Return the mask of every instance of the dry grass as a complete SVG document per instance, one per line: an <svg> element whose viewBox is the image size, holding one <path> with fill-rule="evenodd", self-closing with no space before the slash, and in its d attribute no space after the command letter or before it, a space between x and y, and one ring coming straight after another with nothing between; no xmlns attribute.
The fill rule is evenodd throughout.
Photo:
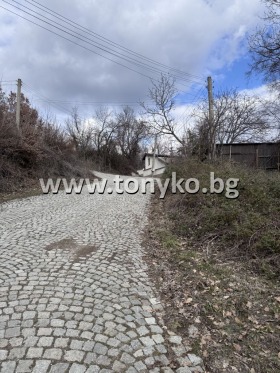
<svg viewBox="0 0 280 373"><path fill-rule="evenodd" d="M171 329L185 337L192 351L203 358L208 373L234 372L247 373L275 373L280 371L280 321L279 260L279 209L279 176L246 170L241 167L232 165L215 165L215 171L221 178L236 177L241 178L239 199L226 201L224 196L194 195L168 195L164 200L154 199L151 214L146 243L148 250L147 260L150 264L151 274L155 279L165 306L165 321ZM210 169L214 166L191 163L184 168L177 165L172 170L177 169L180 177L196 177L204 183L208 182Z"/></svg>
<svg viewBox="0 0 280 373"><path fill-rule="evenodd" d="M242 261L250 262L254 269L270 277L279 278L280 270L280 174L254 170L230 163L219 163L212 165L189 160L172 166L166 176L169 177L171 172L177 172L177 179L182 178L187 179L195 176L200 182L201 188L205 187L209 189L209 178L210 172L214 172L216 177L226 180L231 177L240 179L238 190L240 194L237 199L225 199L225 192L221 194L206 194L199 193L194 195L186 194L169 194L165 201L165 206L170 218L173 222L173 233L190 241L195 245L207 247L210 253L213 246L229 259L238 258Z"/></svg>

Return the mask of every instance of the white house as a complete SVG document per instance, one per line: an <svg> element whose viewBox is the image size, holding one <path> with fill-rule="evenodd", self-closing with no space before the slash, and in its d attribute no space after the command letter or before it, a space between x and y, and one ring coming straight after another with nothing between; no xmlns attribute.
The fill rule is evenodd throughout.
<svg viewBox="0 0 280 373"><path fill-rule="evenodd" d="M169 162L171 158L167 155L154 154L150 153L145 153L142 160L144 161L144 168L141 170L137 171L140 176L142 176L146 177L159 175L163 174L166 168L166 166Z"/></svg>

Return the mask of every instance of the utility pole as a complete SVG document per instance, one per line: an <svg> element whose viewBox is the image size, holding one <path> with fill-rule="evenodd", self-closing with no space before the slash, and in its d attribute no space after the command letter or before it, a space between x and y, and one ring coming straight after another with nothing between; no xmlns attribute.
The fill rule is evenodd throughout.
<svg viewBox="0 0 280 373"><path fill-rule="evenodd" d="M171 140L170 153L171 158L170 159L170 163L174 162L173 161L173 140Z"/></svg>
<svg viewBox="0 0 280 373"><path fill-rule="evenodd" d="M155 168L156 151L157 147L157 133L155 136L154 148L153 150L153 154L152 169L152 176L154 176Z"/></svg>
<svg viewBox="0 0 280 373"><path fill-rule="evenodd" d="M20 134L20 113L21 95L21 91L22 83L21 79L18 79L17 82L17 95L16 100L17 98L16 109L16 124L19 136Z"/></svg>
<svg viewBox="0 0 280 373"><path fill-rule="evenodd" d="M214 108L213 89L213 83L212 78L210 75L207 79L208 100L209 104L209 125L210 145L210 150L209 148L210 155L209 153L211 160L215 159L216 146L215 141L216 135L214 125Z"/></svg>

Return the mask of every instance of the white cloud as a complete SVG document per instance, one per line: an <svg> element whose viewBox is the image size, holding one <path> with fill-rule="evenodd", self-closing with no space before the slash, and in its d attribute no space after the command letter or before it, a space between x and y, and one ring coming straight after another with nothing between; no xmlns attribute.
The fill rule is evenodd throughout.
<svg viewBox="0 0 280 373"><path fill-rule="evenodd" d="M254 96L258 97L263 100L272 100L274 97L276 100L277 94L276 92L272 92L267 85L262 85L258 87L253 89L245 89L240 92L246 94L249 96Z"/></svg>

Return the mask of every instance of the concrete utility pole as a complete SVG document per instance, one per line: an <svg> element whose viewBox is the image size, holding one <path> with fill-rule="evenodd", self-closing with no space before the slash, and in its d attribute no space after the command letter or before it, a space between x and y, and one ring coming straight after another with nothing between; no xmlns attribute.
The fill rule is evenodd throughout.
<svg viewBox="0 0 280 373"><path fill-rule="evenodd" d="M214 108L213 89L213 83L212 78L210 75L207 79L208 100L209 104L209 124L210 140L210 144L209 155L211 159L215 159L215 155L216 149L215 139L216 135L214 125Z"/></svg>
<svg viewBox="0 0 280 373"><path fill-rule="evenodd" d="M170 153L170 157L171 155L170 159L170 163L174 162L173 161L173 154L174 156L173 151L173 140L171 140Z"/></svg>
<svg viewBox="0 0 280 373"><path fill-rule="evenodd" d="M154 148L153 150L153 154L152 169L152 176L154 176L155 168L156 151L157 147L157 133L155 136Z"/></svg>
<svg viewBox="0 0 280 373"><path fill-rule="evenodd" d="M22 83L21 79L18 79L17 82L17 95L16 100L17 98L16 109L16 124L19 135L20 133L20 113L21 95L21 91Z"/></svg>

